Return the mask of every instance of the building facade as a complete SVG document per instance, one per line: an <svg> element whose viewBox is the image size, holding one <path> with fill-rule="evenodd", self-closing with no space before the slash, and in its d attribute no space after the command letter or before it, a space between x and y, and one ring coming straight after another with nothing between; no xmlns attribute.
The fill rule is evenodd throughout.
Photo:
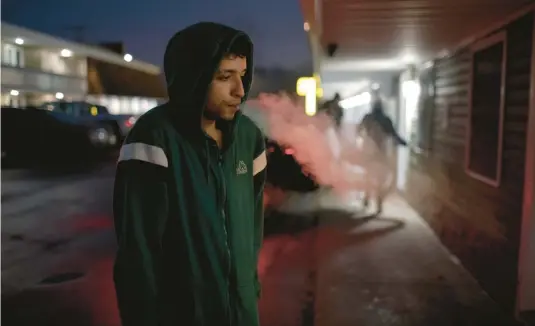
<svg viewBox="0 0 535 326"><path fill-rule="evenodd" d="M397 7L371 0L330 2L325 0L301 0L305 20L310 23L323 50L319 57L322 80L329 81L328 71L334 82L348 82L331 71L343 71L351 74L353 79L389 70L395 76L392 91L396 98L396 108L392 117L400 134L411 142L412 151L401 147L397 152L397 187L411 206L416 209L449 251L477 280L486 292L506 310L524 319L535 314L535 40L535 6L533 2L521 0L495 1L493 6L484 1L468 5L460 1L424 1L426 9L420 9L413 3Z"/></svg>
<svg viewBox="0 0 535 326"><path fill-rule="evenodd" d="M533 149L533 139L528 136L531 103L530 94L535 88L533 84L533 46L534 10L529 10L451 53L434 61L432 65L421 67L413 74L403 73L401 83L411 82L419 88L415 104L409 103L401 88L400 115L408 118L399 122L400 130L423 150L421 154L406 154L399 163L400 187L411 205L419 211L447 247L477 279L489 295L510 312L516 307L521 311L532 310L533 304L533 276L527 267L533 265L534 257L521 249L532 241L533 233L522 234L530 218L525 205L532 205L530 170L528 157ZM421 191L422 177L436 185L423 195Z"/></svg>
<svg viewBox="0 0 535 326"><path fill-rule="evenodd" d="M165 90L159 78L160 69L153 65L135 60L131 57L115 53L107 49L72 42L18 26L2 22L1 29L1 55L2 59L1 80L1 105L18 107L29 106L37 106L47 102L62 100L70 101L75 100L85 100L108 106L111 113L140 114L157 105L165 96ZM96 60L105 63L110 66L119 67L123 74L127 73L142 74L150 81L144 83L146 89L157 89L157 91L138 92L134 93L119 89L107 89L103 88L96 92L90 87L92 74L91 63ZM147 88L147 83L155 84Z"/></svg>

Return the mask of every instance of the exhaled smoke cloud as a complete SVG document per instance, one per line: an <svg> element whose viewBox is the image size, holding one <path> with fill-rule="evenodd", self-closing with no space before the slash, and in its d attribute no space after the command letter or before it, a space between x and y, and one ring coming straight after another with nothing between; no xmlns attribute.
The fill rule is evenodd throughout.
<svg viewBox="0 0 535 326"><path fill-rule="evenodd" d="M326 115L321 113L311 117L306 115L302 101L285 95L261 94L258 98L247 103L244 110L264 131L269 138L282 145L293 149L295 158L312 176L318 184L329 187L340 197L355 191L364 191L368 186L372 189L378 186L385 188L386 192L394 191L396 187L396 151L392 148L385 153L380 152L373 142L364 137L356 138L356 125L342 125L342 131L336 131L330 118ZM479 205L481 196L451 182L452 178L459 178L437 161L427 156L425 166L420 166L411 159L407 171L407 189L411 192L406 194L410 202L419 212L428 217L431 224L440 223L440 229L450 232L468 232L467 237L480 237L496 239L503 238L503 227L499 222L493 208L483 203ZM271 188L270 204L277 205L284 201L284 193ZM366 183L365 172L369 177Z"/></svg>
<svg viewBox="0 0 535 326"><path fill-rule="evenodd" d="M292 148L294 157L315 180L318 184L331 187L336 192L340 194L355 190L362 190L364 186L363 177L363 168L359 167L361 152L355 141L341 135L336 131L330 118L326 115L321 113L311 117L306 115L303 104L285 95L261 94L258 99L247 103L247 112L257 123L261 124L269 138L286 147Z"/></svg>

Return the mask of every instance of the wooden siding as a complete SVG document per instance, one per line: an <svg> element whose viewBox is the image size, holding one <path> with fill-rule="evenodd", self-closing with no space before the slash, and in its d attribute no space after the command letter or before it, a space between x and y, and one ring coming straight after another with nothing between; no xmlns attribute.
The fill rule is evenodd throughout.
<svg viewBox="0 0 535 326"><path fill-rule="evenodd" d="M444 243L461 261L478 280L486 291L509 312L513 311L515 301L522 202L527 121L529 106L529 92L533 12L506 26L507 48L504 133L503 147L502 184L496 188L468 176L464 168L470 84L471 54L469 49L462 50L451 57L437 61L434 68L435 82L435 99L433 103L432 135L429 151L424 155L413 155L408 179L409 184L405 194L409 202L422 214Z"/></svg>

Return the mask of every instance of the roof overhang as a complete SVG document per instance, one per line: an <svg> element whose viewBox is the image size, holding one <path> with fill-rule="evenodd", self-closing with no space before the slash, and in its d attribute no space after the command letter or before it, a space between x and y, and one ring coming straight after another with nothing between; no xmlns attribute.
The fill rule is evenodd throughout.
<svg viewBox="0 0 535 326"><path fill-rule="evenodd" d="M160 74L160 68L151 64L137 60L133 60L127 63L124 59L123 56L106 49L65 40L57 37L11 24L3 22L1 24L1 32L2 40L10 40L14 42L16 38L20 38L24 40L24 45L35 46L39 46L49 48L54 48L59 50L64 49L68 49L74 53L74 55L84 57L90 57L110 63L119 65L157 75Z"/></svg>
<svg viewBox="0 0 535 326"><path fill-rule="evenodd" d="M310 20L312 29L318 34L320 39L323 71L395 71L404 69L408 64L421 63L447 54L461 45L468 43L479 35L488 31L489 27L504 21L507 17L534 7L533 0L361 0L357 1L347 0L301 0L305 18ZM334 54L328 55L329 44L335 49Z"/></svg>

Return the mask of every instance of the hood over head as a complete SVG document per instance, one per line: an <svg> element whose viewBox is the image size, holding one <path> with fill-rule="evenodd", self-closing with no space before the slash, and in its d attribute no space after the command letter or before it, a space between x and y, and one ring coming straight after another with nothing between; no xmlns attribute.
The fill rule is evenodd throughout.
<svg viewBox="0 0 535 326"><path fill-rule="evenodd" d="M253 72L253 45L248 35L243 32L221 24L209 22L201 22L190 26L178 32L169 40L164 57L164 69L169 99L173 113L180 122L189 122L193 123L192 118L200 126L201 119L207 100L208 90L214 74L218 68L220 62L226 54L232 53L231 49L238 42L246 48L247 68L246 75L242 78L245 95L241 102L246 100L252 82Z"/></svg>

